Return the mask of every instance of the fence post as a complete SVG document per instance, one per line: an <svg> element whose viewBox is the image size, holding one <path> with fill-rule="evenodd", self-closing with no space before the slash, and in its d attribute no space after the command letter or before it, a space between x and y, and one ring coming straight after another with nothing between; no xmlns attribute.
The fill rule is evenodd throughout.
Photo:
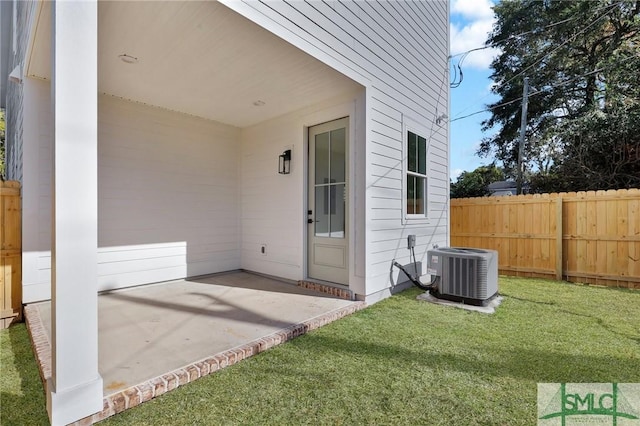
<svg viewBox="0 0 640 426"><path fill-rule="evenodd" d="M561 196L556 197L556 261L555 259L556 279L558 281L562 280L563 272L563 200Z"/></svg>

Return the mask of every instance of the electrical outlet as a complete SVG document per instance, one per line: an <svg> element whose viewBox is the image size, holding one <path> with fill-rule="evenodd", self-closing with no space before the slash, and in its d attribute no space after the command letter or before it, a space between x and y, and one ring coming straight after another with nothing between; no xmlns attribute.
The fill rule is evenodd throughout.
<svg viewBox="0 0 640 426"><path fill-rule="evenodd" d="M414 248L416 243L416 235L408 235L407 240L407 248L410 249Z"/></svg>
<svg viewBox="0 0 640 426"><path fill-rule="evenodd" d="M265 244L261 244L260 249L260 253L264 256L266 256L267 252L267 245Z"/></svg>

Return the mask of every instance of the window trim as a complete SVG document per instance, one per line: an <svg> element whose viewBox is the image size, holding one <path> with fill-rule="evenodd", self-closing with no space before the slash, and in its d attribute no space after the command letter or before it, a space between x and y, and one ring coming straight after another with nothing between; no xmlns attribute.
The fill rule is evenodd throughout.
<svg viewBox="0 0 640 426"><path fill-rule="evenodd" d="M17 14L18 0L13 0L12 5L12 50L14 55L16 54L17 50L17 38L18 34L17 29Z"/></svg>
<svg viewBox="0 0 640 426"><path fill-rule="evenodd" d="M416 121L403 116L402 154L402 224L417 223L429 223L429 216L431 200L430 191L430 145L428 137L429 133L427 128ZM424 189L425 197L424 206L425 214L408 214L407 209L408 174L420 177L424 179ZM426 139L425 158L425 174L409 171L408 161L409 159L409 132L413 133L417 136Z"/></svg>

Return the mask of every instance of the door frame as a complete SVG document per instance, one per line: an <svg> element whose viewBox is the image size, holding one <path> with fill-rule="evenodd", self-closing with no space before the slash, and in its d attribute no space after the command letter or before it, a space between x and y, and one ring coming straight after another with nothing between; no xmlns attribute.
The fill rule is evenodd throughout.
<svg viewBox="0 0 640 426"><path fill-rule="evenodd" d="M309 136L313 130L315 135L327 133L345 127L347 131L345 135L345 152L344 185L344 227L342 240L329 237L319 237L314 234L315 225L307 223L307 245L306 249L307 263L307 273L310 279L327 282L342 286L348 286L350 273L349 257L351 221L350 208L351 193L350 164L350 116L336 118L328 122L318 124L307 128ZM317 246L344 247L344 267L340 268L315 263L312 259L316 254ZM308 180L307 207L309 211L313 210L313 214L307 218L318 218L318 206L314 202L315 192L314 176L311 172L316 170L316 164L312 164L312 156L315 160L313 152L313 141L308 136L308 155L307 168ZM340 276L339 280L333 281L324 274L333 275L334 280ZM312 266L314 266L316 276L310 277ZM320 278L317 274L325 275L324 279ZM314 130L322 127L322 130ZM342 269L342 273L337 272Z"/></svg>
<svg viewBox="0 0 640 426"><path fill-rule="evenodd" d="M356 130L357 123L355 119L357 96L353 96L348 102L317 111L304 117L302 121L302 136L304 143L304 152L303 193L304 200L301 211L303 230L303 278L315 280L309 277L309 231L311 227L307 224L309 204L309 128L314 126L347 117L349 123L348 144L348 156L347 177L348 189L347 216L349 221L348 234L348 272L349 278L347 287L351 289L354 274L355 254L355 228L354 224L355 212L355 189L353 184L355 180L355 169L354 164L356 140L357 135ZM333 283L343 288L344 284Z"/></svg>

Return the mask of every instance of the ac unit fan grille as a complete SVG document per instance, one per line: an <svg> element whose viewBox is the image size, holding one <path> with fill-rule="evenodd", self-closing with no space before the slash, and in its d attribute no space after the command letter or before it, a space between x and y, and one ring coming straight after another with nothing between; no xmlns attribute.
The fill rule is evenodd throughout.
<svg viewBox="0 0 640 426"><path fill-rule="evenodd" d="M446 257L445 261L440 293L456 295L460 297L483 300L489 296L486 291L487 287L486 279L487 275L487 262L483 259L472 259L452 257Z"/></svg>

